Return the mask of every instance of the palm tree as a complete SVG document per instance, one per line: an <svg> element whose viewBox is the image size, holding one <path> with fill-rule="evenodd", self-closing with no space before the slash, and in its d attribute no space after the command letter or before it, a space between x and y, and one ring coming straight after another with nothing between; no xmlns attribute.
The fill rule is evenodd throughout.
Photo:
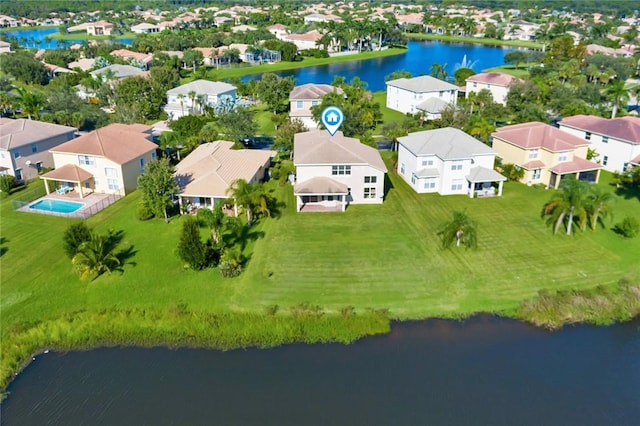
<svg viewBox="0 0 640 426"><path fill-rule="evenodd" d="M596 229L598 222L603 223L603 219L612 215L612 206L616 199L612 193L603 191L595 185L587 196L586 204L589 217L590 226L592 230Z"/></svg>
<svg viewBox="0 0 640 426"><path fill-rule="evenodd" d="M212 210L206 208L198 210L197 216L198 220L211 229L211 233L212 239L216 245L220 243L222 233L229 224L229 217L222 210L223 203L217 202Z"/></svg>
<svg viewBox="0 0 640 426"><path fill-rule="evenodd" d="M473 248L477 247L477 231L475 223L472 221L464 211L454 211L452 215L452 220L444 225L438 234L441 237L443 249L449 248L455 241L458 248L461 244L468 248Z"/></svg>
<svg viewBox="0 0 640 426"><path fill-rule="evenodd" d="M30 121L34 115L37 119L40 112L44 107L46 103L46 98L41 94L37 92L29 91L24 88L19 87L15 89L18 93L18 103L21 107L24 113L28 115Z"/></svg>
<svg viewBox="0 0 640 426"><path fill-rule="evenodd" d="M177 100L178 98L181 107L182 115L183 117L184 115L184 103L185 95L181 93L177 95Z"/></svg>
<svg viewBox="0 0 640 426"><path fill-rule="evenodd" d="M551 200L545 204L542 212L542 216L547 218L547 225L554 225L553 232L556 235L560 227L566 220L567 235L571 235L572 226L575 219L577 217L579 229L585 229L587 224L588 214L586 207L586 198L589 192L589 185L585 182L579 181L573 176L569 176L562 179L559 189L553 196Z"/></svg>
<svg viewBox="0 0 640 426"><path fill-rule="evenodd" d="M446 80L448 76L446 70L446 68L447 64L446 64L435 63L431 66L430 75L438 79L442 80Z"/></svg>
<svg viewBox="0 0 640 426"><path fill-rule="evenodd" d="M90 240L82 243L78 248L78 252L72 259L72 263L83 280L93 275L95 278L105 272L110 272L119 268L121 263L115 253L116 245L115 240L111 234L106 235L92 234Z"/></svg>
<svg viewBox="0 0 640 426"><path fill-rule="evenodd" d="M190 92L189 90L188 96L191 101L191 106L193 114L194 113L196 112L196 107L195 102L197 95L196 91L192 90Z"/></svg>
<svg viewBox="0 0 640 426"><path fill-rule="evenodd" d="M605 89L605 93L612 99L613 104L613 108L611 118L615 118L620 106L620 102L628 102L630 95L629 89L625 88L625 82L622 80L616 80L608 85Z"/></svg>
<svg viewBox="0 0 640 426"><path fill-rule="evenodd" d="M269 202L269 198L262 184L258 183L252 184L243 179L238 179L232 183L227 192L234 200L237 215L237 205L243 205L247 216L247 226L251 226L253 222L254 213L268 216L270 215Z"/></svg>

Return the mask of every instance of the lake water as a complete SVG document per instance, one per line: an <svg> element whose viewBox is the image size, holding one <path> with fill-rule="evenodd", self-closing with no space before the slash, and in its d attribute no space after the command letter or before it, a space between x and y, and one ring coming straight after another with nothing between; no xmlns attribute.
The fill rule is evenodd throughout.
<svg viewBox="0 0 640 426"><path fill-rule="evenodd" d="M322 66L311 67L288 71L276 72L280 77L291 76L295 79L297 85L308 83L319 83L328 84L332 82L335 76L343 76L348 81L357 76L368 84L368 89L374 92L386 90L384 79L388 75L395 71L404 70L411 72L414 76L429 74L434 63L442 64L449 75L453 76L454 72L466 57L467 65L477 72L496 66L504 65L504 55L516 49L475 44L461 43L449 43L429 41L409 41L408 50L405 54L367 60L338 63ZM261 75L252 75L242 80L259 79Z"/></svg>
<svg viewBox="0 0 640 426"><path fill-rule="evenodd" d="M515 321L480 315L463 322L440 320L394 324L390 335L363 339L351 345L290 345L268 350L249 349L225 352L189 349L100 349L82 353L51 353L39 356L9 387L9 397L2 403L2 425L73 424L308 425L637 425L640 418L640 319L608 327L577 326L550 333Z"/></svg>
<svg viewBox="0 0 640 426"><path fill-rule="evenodd" d="M54 28L39 28L23 30L9 31L3 33L10 37L16 37L19 45L23 47L43 49L62 49L67 48L73 44L78 43L86 43L86 40L69 40L47 39L47 37L59 32L58 27ZM133 39L118 39L117 42L129 45L133 43Z"/></svg>

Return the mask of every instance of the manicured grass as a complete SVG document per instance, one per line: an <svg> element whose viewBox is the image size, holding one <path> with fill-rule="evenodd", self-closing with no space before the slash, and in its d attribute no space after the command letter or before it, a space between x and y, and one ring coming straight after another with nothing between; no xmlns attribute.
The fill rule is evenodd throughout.
<svg viewBox="0 0 640 426"><path fill-rule="evenodd" d="M483 72L500 72L514 76L520 78L525 79L529 77L529 73L527 69L527 65L521 65L518 69L514 66L508 65L499 66L483 70Z"/></svg>
<svg viewBox="0 0 640 426"><path fill-rule="evenodd" d="M171 314L179 305L189 312L208 314L262 314L268 306L279 305L281 315L287 315L290 307L306 303L322 307L328 316L353 305L358 313L387 309L393 318L457 317L479 312L514 314L520 302L536 295L540 289L590 289L599 285L612 286L621 278L636 280L640 277L640 238L626 240L607 229L570 235L553 235L538 214L552 191L507 182L502 198L472 199L462 196L417 195L393 172L389 172L389 193L383 205L349 207L346 213L297 214L291 187L271 183L277 195L286 205L278 216L260 221L249 231L245 251L250 259L243 274L237 279L223 279L217 269L196 272L184 269L174 252L181 228L182 218L175 218L168 224L158 221L138 222L134 215L140 194L133 193L87 221L96 231L119 230L124 231L123 247L133 246L134 255L121 273L102 276L92 282L80 282L62 251L62 234L73 220L12 211L9 198L0 203L2 246L0 310L3 343L29 335L41 336L42 345L51 341L46 324L64 317L71 321L77 316L88 315L93 318L107 311L134 311L135 315L160 315L167 331L172 327ZM464 210L478 223L479 249L470 251L460 248L442 251L436 232L453 210ZM639 200L618 198L614 213L617 221L627 215L640 216ZM603 173L602 185L608 188L609 174ZM117 321L112 332L118 333ZM65 333L63 326L56 333Z"/></svg>
<svg viewBox="0 0 640 426"><path fill-rule="evenodd" d="M383 124L387 123L396 122L402 122L405 117L403 113L386 107L386 91L381 91L373 93L374 100L380 104L380 110L382 114L382 121L380 125L379 124L373 133L381 134Z"/></svg>
<svg viewBox="0 0 640 426"><path fill-rule="evenodd" d="M417 33L405 33L405 35L408 39L419 40L428 40L448 42L455 42L479 44L499 46L521 47L535 49L543 49L543 44L531 41L509 40L501 40L486 38L467 37Z"/></svg>

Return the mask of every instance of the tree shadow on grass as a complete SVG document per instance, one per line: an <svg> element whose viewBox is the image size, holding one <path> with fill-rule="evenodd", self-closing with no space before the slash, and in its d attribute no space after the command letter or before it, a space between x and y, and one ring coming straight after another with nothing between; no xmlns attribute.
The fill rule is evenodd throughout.
<svg viewBox="0 0 640 426"><path fill-rule="evenodd" d="M127 265L136 266L137 264L131 260L137 253L132 244L123 249L118 250L118 247L124 238L124 232L120 230L118 231L109 231L106 238L107 250L114 252L115 256L119 260L119 265L114 270L124 274L123 266Z"/></svg>
<svg viewBox="0 0 640 426"><path fill-rule="evenodd" d="M640 201L640 188L617 187L615 191L617 195L621 196L626 199L634 199L634 198ZM615 186L615 184L612 185Z"/></svg>
<svg viewBox="0 0 640 426"><path fill-rule="evenodd" d="M8 248L4 246L8 241L6 238L2 237L0 237L0 257L4 255L8 250Z"/></svg>
<svg viewBox="0 0 640 426"><path fill-rule="evenodd" d="M240 244L241 249L244 250L246 246L249 241L255 241L261 238L264 238L265 234L263 231L256 231L246 226L241 229L239 234L238 234L235 242Z"/></svg>

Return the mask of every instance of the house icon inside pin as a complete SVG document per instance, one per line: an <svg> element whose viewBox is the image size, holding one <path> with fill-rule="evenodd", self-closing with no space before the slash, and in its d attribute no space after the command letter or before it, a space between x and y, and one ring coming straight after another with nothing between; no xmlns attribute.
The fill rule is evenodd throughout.
<svg viewBox="0 0 640 426"><path fill-rule="evenodd" d="M339 116L335 113L336 112L330 111L325 117L326 122L330 124L338 124L339 120Z"/></svg>

